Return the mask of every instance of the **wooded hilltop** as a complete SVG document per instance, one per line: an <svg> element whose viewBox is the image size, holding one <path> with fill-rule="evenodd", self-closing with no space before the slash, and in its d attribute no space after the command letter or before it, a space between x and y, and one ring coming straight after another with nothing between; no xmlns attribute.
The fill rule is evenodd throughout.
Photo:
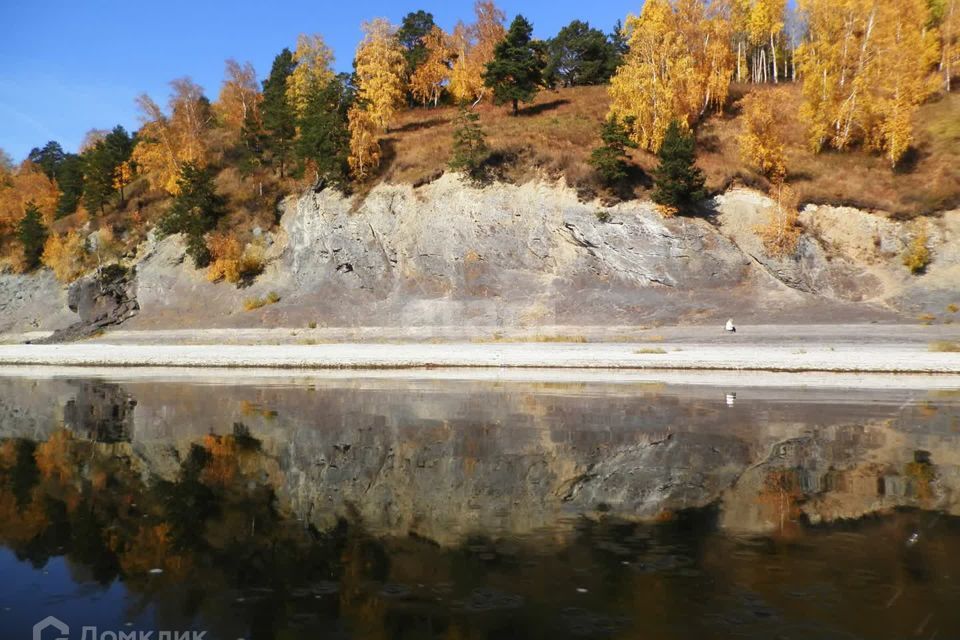
<svg viewBox="0 0 960 640"><path fill-rule="evenodd" d="M262 233L278 224L277 205L284 196L306 189L335 188L360 200L379 182L427 184L451 169L478 184L561 178L585 200L619 201L651 197L665 216L710 214L705 198L738 183L768 192L776 207L759 234L770 255L791 255L802 231L798 212L805 203L849 204L905 219L931 214L960 204L960 99L953 90L960 61L960 0L800 0L794 9L784 0L650 0L607 33L576 19L547 41L533 38L533 25L520 14L509 21L491 0L477 0L473 18L445 33L424 10L408 13L398 27L379 17L364 24L351 75L333 72L333 54L320 34L300 34L293 48L280 51L263 81L249 63L226 60L224 80L215 101L187 77L174 79L165 107L146 94L136 98L142 124L138 132L90 130L78 153L67 152L54 140L36 148L19 165L0 150L0 270L26 272L47 265L63 283L130 255L148 235L184 234L189 256L214 281L241 282L264 269ZM912 271L922 272L930 258L921 231L902 260Z"/></svg>

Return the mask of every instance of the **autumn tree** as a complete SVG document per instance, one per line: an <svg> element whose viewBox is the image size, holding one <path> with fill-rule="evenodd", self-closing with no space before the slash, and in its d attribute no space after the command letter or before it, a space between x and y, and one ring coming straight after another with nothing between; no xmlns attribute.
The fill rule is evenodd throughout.
<svg viewBox="0 0 960 640"><path fill-rule="evenodd" d="M434 26L432 30L423 38L424 58L410 77L410 86L413 97L423 105L431 103L436 107L450 77L450 70L453 53L448 36L438 27Z"/></svg>
<svg viewBox="0 0 960 640"><path fill-rule="evenodd" d="M60 194L55 181L50 179L41 168L26 159L20 166L13 170L7 169L0 170L0 240L14 232L16 225L26 215L28 203L38 209L44 224L49 225L55 218Z"/></svg>
<svg viewBox="0 0 960 640"><path fill-rule="evenodd" d="M550 84L557 84L566 87L601 84L607 82L614 72L620 61L616 45L601 31L580 20L575 20L561 29L556 36L547 42L547 64L543 74Z"/></svg>
<svg viewBox="0 0 960 640"><path fill-rule="evenodd" d="M22 247L23 263L25 270L32 270L39 266L45 243L48 235L47 228L44 224L40 210L33 202L28 202L25 207L25 213L18 223L17 228L17 237Z"/></svg>
<svg viewBox="0 0 960 640"><path fill-rule="evenodd" d="M483 75L489 62L493 60L495 47L504 38L506 31L503 25L505 16L491 0L478 0L474 6L476 21L468 26L458 22L452 37L455 59L451 73L449 90L454 99L459 102L476 102L484 98L486 91Z"/></svg>
<svg viewBox="0 0 960 640"><path fill-rule="evenodd" d="M86 263L87 253L85 244L78 231L72 231L62 235L52 234L45 241L41 259L42 263L53 271L56 278L61 282L71 282L84 273L87 267Z"/></svg>
<svg viewBox="0 0 960 640"><path fill-rule="evenodd" d="M653 151L659 150L668 126L676 120L682 129L689 130L695 114L699 112L699 89L692 91L696 84L693 80L696 64L679 28L673 8L668 0L646 0L640 16L627 16L626 27L629 37L629 50L622 65L612 79L609 91L611 99L610 115L622 121L632 120L631 137L642 148Z"/></svg>
<svg viewBox="0 0 960 640"><path fill-rule="evenodd" d="M180 78L170 82L171 94L168 102L169 114L164 113L163 109L146 94L141 95L137 100L143 122L133 154L133 159L142 174L146 176L152 187L176 194L182 165L189 163L203 167L208 161L208 140L207 133L212 122L212 109L201 88L188 78Z"/></svg>
<svg viewBox="0 0 960 640"><path fill-rule="evenodd" d="M222 126L239 142L243 137L245 129L251 121L261 123L260 106L262 99L254 68L249 62L242 64L233 59L228 59L225 64L225 75L217 101L213 106Z"/></svg>
<svg viewBox="0 0 960 640"><path fill-rule="evenodd" d="M318 34L310 35L301 34L298 38L296 48L293 54L294 67L286 81L287 100L297 117L302 116L311 97L326 87L334 77L332 66L334 59L333 52L326 44L322 36Z"/></svg>
<svg viewBox="0 0 960 640"><path fill-rule="evenodd" d="M785 18L786 0L749 0L746 15L746 23L747 39L753 50L752 79L755 83L764 82L771 80L777 84L779 77L779 67L776 55L778 39L783 31Z"/></svg>
<svg viewBox="0 0 960 640"><path fill-rule="evenodd" d="M494 103L498 105L511 103L513 116L519 114L519 101L528 102L533 100L543 83L544 54L542 46L532 39L533 26L522 15L518 15L511 24L506 37L497 44L494 51L494 58L488 63L483 77L485 85L492 90Z"/></svg>
<svg viewBox="0 0 960 640"><path fill-rule="evenodd" d="M695 165L696 157L694 136L676 121L672 121L666 130L663 142L658 154L659 163L653 172L655 187L651 197L656 203L677 211L688 210L706 197L704 173Z"/></svg>
<svg viewBox="0 0 960 640"><path fill-rule="evenodd" d="M839 3L825 0L801 0L801 6L806 13L810 35L797 52L798 64L803 80L804 102L801 113L808 126L811 146L817 151L828 145L841 151L859 143L871 150L883 152L894 166L903 156L913 141L912 120L918 107L936 88L939 82L933 72L939 55L936 30L928 28L929 14L926 0L891 0L887 2L872 0L845 0Z"/></svg>
<svg viewBox="0 0 960 640"><path fill-rule="evenodd" d="M799 221L799 198L794 188L780 180L773 185L770 191L772 202L768 212L768 221L756 229L764 248L768 255L781 257L795 254L802 234L802 227Z"/></svg>
<svg viewBox="0 0 960 640"><path fill-rule="evenodd" d="M676 26L689 51L694 67L689 80L691 84L686 89L691 104L699 104L699 116L711 108L721 111L728 97L730 84L734 73L735 61L730 44L734 37L731 6L729 0L677 0L675 4Z"/></svg>
<svg viewBox="0 0 960 640"><path fill-rule="evenodd" d="M960 65L960 0L932 0L938 4L935 18L941 37L941 53L939 65L943 78L943 88L948 94L952 89L953 76Z"/></svg>
<svg viewBox="0 0 960 640"><path fill-rule="evenodd" d="M741 156L746 163L756 168L774 184L782 183L786 176L787 168L783 127L788 118L782 107L788 99L783 90L757 91L747 94L741 102L742 114L742 129L739 141Z"/></svg>
<svg viewBox="0 0 960 640"><path fill-rule="evenodd" d="M268 153L273 164L277 166L281 178L285 177L285 168L291 152L296 134L296 113L289 100L288 81L296 66L292 53L286 47L273 61L270 74L263 84L263 99L262 108L264 135L263 134L264 150Z"/></svg>
<svg viewBox="0 0 960 640"><path fill-rule="evenodd" d="M354 63L356 80L357 100L368 113L369 120L379 129L386 129L398 108L402 105L406 88L406 62L403 49L396 37L396 28L384 19L380 18L363 24L364 37L358 47Z"/></svg>
<svg viewBox="0 0 960 640"><path fill-rule="evenodd" d="M351 174L356 180L361 181L368 179L379 165L382 153L379 141L380 128L369 111L358 104L353 104L348 113L348 122L350 137L348 162Z"/></svg>

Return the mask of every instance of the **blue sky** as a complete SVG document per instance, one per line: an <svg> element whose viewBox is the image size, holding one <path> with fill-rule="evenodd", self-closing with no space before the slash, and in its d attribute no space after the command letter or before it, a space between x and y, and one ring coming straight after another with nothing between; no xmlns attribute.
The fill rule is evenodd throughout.
<svg viewBox="0 0 960 640"><path fill-rule="evenodd" d="M144 91L165 104L169 80L186 75L201 85L212 100L218 95L225 58L252 62L262 80L273 58L285 46L293 47L298 33L321 33L335 52L337 69L349 71L362 20L383 16L398 23L409 10L428 9L442 27L450 29L458 19L472 21L472 0L412 0L408 3L385 0L339 1L266 0L225 2L170 0L161 2L88 0L82 1L0 0L0 146L19 162L32 148L52 139L60 142L66 150L75 151L87 130L121 124L132 131L139 126L133 98ZM520 12L534 23L536 37L547 38L576 17L606 31L629 12L639 12L642 0L500 0L498 4L510 19Z"/></svg>

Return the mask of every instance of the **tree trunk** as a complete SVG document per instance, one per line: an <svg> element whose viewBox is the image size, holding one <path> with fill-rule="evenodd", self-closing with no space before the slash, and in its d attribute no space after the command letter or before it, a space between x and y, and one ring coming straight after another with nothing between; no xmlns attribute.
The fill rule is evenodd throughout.
<svg viewBox="0 0 960 640"><path fill-rule="evenodd" d="M513 116L517 116L519 112L518 100L519 99L515 98L512 100Z"/></svg>
<svg viewBox="0 0 960 640"><path fill-rule="evenodd" d="M742 67L741 63L742 51L742 41L738 40L737 47L737 83L742 82Z"/></svg>
<svg viewBox="0 0 960 640"><path fill-rule="evenodd" d="M773 72L773 78L774 84L778 84L778 65L776 55L775 45L773 33L771 31L770 38L771 54L772 58Z"/></svg>

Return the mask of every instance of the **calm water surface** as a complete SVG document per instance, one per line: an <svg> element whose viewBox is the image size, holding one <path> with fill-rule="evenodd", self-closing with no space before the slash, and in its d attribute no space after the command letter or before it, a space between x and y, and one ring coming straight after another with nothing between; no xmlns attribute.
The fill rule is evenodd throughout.
<svg viewBox="0 0 960 640"><path fill-rule="evenodd" d="M0 378L0 639L30 638L33 624L51 614L69 625L75 639L86 625L102 631L206 631L206 638L960 638L960 393L947 391L870 391L584 383L570 384L276 376L267 378L146 377L130 373L89 377L12 372Z"/></svg>

